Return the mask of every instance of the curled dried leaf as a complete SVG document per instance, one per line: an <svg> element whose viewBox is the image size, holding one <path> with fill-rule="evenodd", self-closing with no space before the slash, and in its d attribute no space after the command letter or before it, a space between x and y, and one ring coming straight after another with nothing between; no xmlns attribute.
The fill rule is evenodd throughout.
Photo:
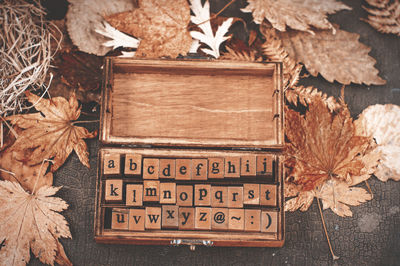
<svg viewBox="0 0 400 266"><path fill-rule="evenodd" d="M400 180L400 165L398 161L400 157L400 122L400 106L390 104L384 105L377 104L366 108L355 122L358 134L365 136L373 137L376 141L378 145L377 150L382 153L382 156L379 164L374 174L378 178L382 181L387 181L388 179L392 179L398 181Z"/></svg>

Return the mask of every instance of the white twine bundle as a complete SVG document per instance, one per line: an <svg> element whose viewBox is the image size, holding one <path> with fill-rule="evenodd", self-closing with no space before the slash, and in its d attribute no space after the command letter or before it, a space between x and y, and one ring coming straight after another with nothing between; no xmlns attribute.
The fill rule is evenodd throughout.
<svg viewBox="0 0 400 266"><path fill-rule="evenodd" d="M0 6L0 116L3 116L19 112L26 108L23 103L24 91L28 89L35 90L43 87L47 82L47 89L50 84L52 76L48 77L47 74L53 54L51 50L51 41L54 37L51 32L48 23L44 18L45 12L39 3L30 4L20 0L6 0Z"/></svg>

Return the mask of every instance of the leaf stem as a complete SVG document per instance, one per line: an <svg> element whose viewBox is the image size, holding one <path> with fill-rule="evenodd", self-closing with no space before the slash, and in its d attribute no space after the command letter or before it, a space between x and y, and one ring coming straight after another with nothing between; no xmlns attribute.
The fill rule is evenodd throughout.
<svg viewBox="0 0 400 266"><path fill-rule="evenodd" d="M369 184L366 179L365 181L364 181L366 186L368 190L371 195L372 199L374 197L373 193Z"/></svg>
<svg viewBox="0 0 400 266"><path fill-rule="evenodd" d="M88 120L84 121L75 121L71 123L72 125L84 123L96 123L100 121L101 120Z"/></svg>
<svg viewBox="0 0 400 266"><path fill-rule="evenodd" d="M333 260L336 260L340 258L334 254L331 244L328 234L324 218L323 216L319 198L316 198L318 205L321 218L325 234L329 247Z"/></svg>
<svg viewBox="0 0 400 266"><path fill-rule="evenodd" d="M214 19L219 15L234 2L237 0L232 0L227 4L218 12L212 16L208 19L198 24L195 25L198 26L208 22L212 20L213 19Z"/></svg>

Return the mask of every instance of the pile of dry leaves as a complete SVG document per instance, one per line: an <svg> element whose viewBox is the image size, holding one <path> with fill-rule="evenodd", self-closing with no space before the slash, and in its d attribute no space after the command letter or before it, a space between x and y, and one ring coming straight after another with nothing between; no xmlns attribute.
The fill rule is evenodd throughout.
<svg viewBox="0 0 400 266"><path fill-rule="evenodd" d="M315 88L297 85L305 71L314 76L320 75L330 82L336 81L345 85L352 83L372 85L386 84L374 66L376 62L369 54L370 48L360 42L358 34L348 32L329 22L328 15L341 11L349 12L351 8L337 0L250 0L243 6L231 0L216 14L211 13L209 1L189 0L168 1L164 0L115 0L70 0L66 19L50 22L58 28L52 33L59 42L51 44L53 51L58 50L51 63L56 67L50 73L55 77L44 98L26 91L26 99L38 111L15 115L4 114L1 121L0 178L0 265L24 265L30 260L30 251L44 263L71 265L58 239L71 237L67 222L60 213L68 207L67 203L53 195L61 188L53 187L53 174L74 150L83 164L89 168L87 147L83 139L96 137L96 133L77 125L81 113L78 100L83 103L99 101L102 59L106 55L154 58L173 58L195 54L213 59L249 61L283 61L286 104L286 176L285 181L286 211L307 210L316 197L319 205L343 217L352 215L350 208L373 198L367 180L373 175L384 181L389 179L400 180L400 167L395 163L400 154L399 120L400 107L393 105L376 105L368 108L354 122L343 97L337 100L324 94ZM400 34L399 1L366 0L366 9L370 14L366 21L381 32ZM241 18L220 16L221 12L235 8L252 15L253 21L245 21ZM237 23L242 25L249 34L246 43L230 32L231 26ZM10 42L4 36L1 41ZM0 26L5 23L0 17Z"/></svg>

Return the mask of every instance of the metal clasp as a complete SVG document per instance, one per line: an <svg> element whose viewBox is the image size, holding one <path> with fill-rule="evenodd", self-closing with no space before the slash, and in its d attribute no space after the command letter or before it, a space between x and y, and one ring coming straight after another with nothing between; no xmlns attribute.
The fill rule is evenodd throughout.
<svg viewBox="0 0 400 266"><path fill-rule="evenodd" d="M209 240L188 239L187 239L175 239L170 241L171 245L177 246L184 245L188 245L191 251L193 251L195 250L196 246L201 245L209 247L213 246L213 241Z"/></svg>

